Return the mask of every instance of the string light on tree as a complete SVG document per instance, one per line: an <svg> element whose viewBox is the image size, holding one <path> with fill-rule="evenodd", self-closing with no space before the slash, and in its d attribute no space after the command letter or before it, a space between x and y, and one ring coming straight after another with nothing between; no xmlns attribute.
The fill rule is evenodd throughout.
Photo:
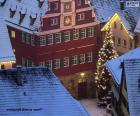
<svg viewBox="0 0 140 116"><path fill-rule="evenodd" d="M116 58L118 55L116 51L115 50L114 46L113 37L111 32L111 28L109 28L106 32L104 42L103 40L103 45L98 54L97 69L95 75L96 75L95 80L95 82L96 84L98 97L99 99L106 96L109 90L111 89L110 84L110 75L105 66L105 62L108 60L110 60Z"/></svg>

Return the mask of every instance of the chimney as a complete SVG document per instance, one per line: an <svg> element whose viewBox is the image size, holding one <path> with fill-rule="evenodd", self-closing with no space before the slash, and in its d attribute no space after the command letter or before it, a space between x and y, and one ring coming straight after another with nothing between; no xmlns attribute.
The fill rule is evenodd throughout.
<svg viewBox="0 0 140 116"><path fill-rule="evenodd" d="M18 86L22 86L23 84L23 79L21 73L22 66L19 65L15 68L17 68L17 71L16 82Z"/></svg>
<svg viewBox="0 0 140 116"><path fill-rule="evenodd" d="M120 0L120 8L121 10L125 10L125 4L124 0Z"/></svg>

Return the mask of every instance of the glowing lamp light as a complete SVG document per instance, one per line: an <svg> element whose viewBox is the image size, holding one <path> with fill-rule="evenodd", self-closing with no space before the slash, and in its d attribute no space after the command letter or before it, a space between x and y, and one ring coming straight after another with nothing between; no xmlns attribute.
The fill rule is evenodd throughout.
<svg viewBox="0 0 140 116"><path fill-rule="evenodd" d="M85 73L80 73L80 76L83 77L85 76Z"/></svg>

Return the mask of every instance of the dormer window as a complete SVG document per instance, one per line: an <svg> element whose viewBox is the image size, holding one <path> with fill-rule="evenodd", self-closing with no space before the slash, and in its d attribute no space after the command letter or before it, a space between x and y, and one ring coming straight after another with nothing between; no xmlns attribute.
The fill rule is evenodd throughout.
<svg viewBox="0 0 140 116"><path fill-rule="evenodd" d="M58 25L58 18L52 18L51 21L51 26Z"/></svg>
<svg viewBox="0 0 140 116"><path fill-rule="evenodd" d="M20 14L19 24L21 24L26 14L27 10L28 9L20 9L22 10L18 13Z"/></svg>
<svg viewBox="0 0 140 116"><path fill-rule="evenodd" d="M14 14L15 15L17 8L17 6L16 5L12 5L10 9L9 8L10 14L10 18L13 18Z"/></svg>
<svg viewBox="0 0 140 116"><path fill-rule="evenodd" d="M6 2L6 0L0 0L0 6L4 6Z"/></svg>
<svg viewBox="0 0 140 116"><path fill-rule="evenodd" d="M80 13L77 15L77 19L78 21L85 20L85 13Z"/></svg>
<svg viewBox="0 0 140 116"><path fill-rule="evenodd" d="M39 4L40 9L41 8L44 2L44 0L38 0Z"/></svg>
<svg viewBox="0 0 140 116"><path fill-rule="evenodd" d="M35 14L31 14L30 17L30 25L33 25L37 17L37 13Z"/></svg>

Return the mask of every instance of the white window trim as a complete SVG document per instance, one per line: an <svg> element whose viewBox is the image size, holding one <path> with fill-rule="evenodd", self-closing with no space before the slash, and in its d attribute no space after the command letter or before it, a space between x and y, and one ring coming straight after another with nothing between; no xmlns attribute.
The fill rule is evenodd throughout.
<svg viewBox="0 0 140 116"><path fill-rule="evenodd" d="M83 37L80 38L82 39L86 38L86 34L87 36L86 32L86 28L82 28L80 31L81 34L79 34Z"/></svg>
<svg viewBox="0 0 140 116"><path fill-rule="evenodd" d="M88 30L88 37L94 37L94 27L89 27Z"/></svg>
<svg viewBox="0 0 140 116"><path fill-rule="evenodd" d="M52 18L51 21L51 26L59 25L58 24L58 18Z"/></svg>
<svg viewBox="0 0 140 116"><path fill-rule="evenodd" d="M64 62L63 60L64 66L65 67L69 67L69 57L64 57Z"/></svg>
<svg viewBox="0 0 140 116"><path fill-rule="evenodd" d="M54 59L54 69L60 69L60 59Z"/></svg>
<svg viewBox="0 0 140 116"><path fill-rule="evenodd" d="M53 43L53 34L49 34L47 37L47 42L48 40L47 45L52 45ZM50 40L51 40L51 41L50 42Z"/></svg>
<svg viewBox="0 0 140 116"><path fill-rule="evenodd" d="M84 64L85 62L85 54L80 54L80 64Z"/></svg>
<svg viewBox="0 0 140 116"><path fill-rule="evenodd" d="M84 12L82 13L77 14L77 20L80 21L85 20L85 13Z"/></svg>
<svg viewBox="0 0 140 116"><path fill-rule="evenodd" d="M56 44L61 43L61 32L59 32L55 34L55 38ZM59 41L58 42L58 40L59 40Z"/></svg>
<svg viewBox="0 0 140 116"><path fill-rule="evenodd" d="M93 53L92 52L88 52L87 55L87 62L93 62Z"/></svg>
<svg viewBox="0 0 140 116"><path fill-rule="evenodd" d="M65 33L64 31L64 41L66 42L70 41L70 31L66 31ZM67 38L67 39L66 40L66 38Z"/></svg>
<svg viewBox="0 0 140 116"><path fill-rule="evenodd" d="M79 38L79 30L77 29L78 30L73 30L73 40L78 40Z"/></svg>
<svg viewBox="0 0 140 116"><path fill-rule="evenodd" d="M40 37L40 46L46 46L46 37L44 36L45 37Z"/></svg>
<svg viewBox="0 0 140 116"><path fill-rule="evenodd" d="M72 56L73 64L71 65L77 65L78 63L78 56L76 55L74 56Z"/></svg>
<svg viewBox="0 0 140 116"><path fill-rule="evenodd" d="M51 70L52 70L52 60L48 60L46 63L48 68Z"/></svg>

